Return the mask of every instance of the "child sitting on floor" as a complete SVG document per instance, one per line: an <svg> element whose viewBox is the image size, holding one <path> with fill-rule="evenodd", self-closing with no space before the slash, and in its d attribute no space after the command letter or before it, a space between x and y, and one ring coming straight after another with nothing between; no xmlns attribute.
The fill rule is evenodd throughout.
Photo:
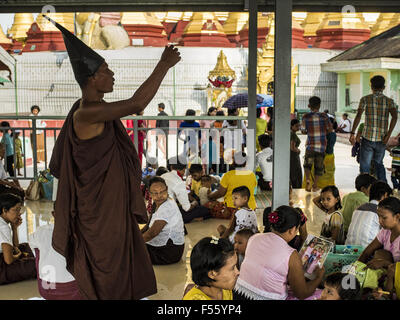
<svg viewBox="0 0 400 320"><path fill-rule="evenodd" d="M400 262L400 200L394 197L389 197L379 202L378 209L379 222L382 227L375 239L365 249L358 260L359 261L366 264L368 268L374 269L374 270L383 268L385 269L394 262ZM377 253L380 253L380 258L376 257ZM373 255L374 257L372 260L368 261Z"/></svg>
<svg viewBox="0 0 400 320"><path fill-rule="evenodd" d="M148 182L150 178L156 175L156 171L158 166L157 161L157 159L153 158L149 158L147 162L146 163L146 167L143 169L142 174L142 180L144 184L148 187Z"/></svg>
<svg viewBox="0 0 400 320"><path fill-rule="evenodd" d="M237 263L237 256L231 243L226 239L220 239L213 237L206 237L199 241L193 248L190 258L190 265L192 273L192 279L194 283L187 286L184 295L183 300L233 300L233 296L232 291L236 283L239 273L236 267Z"/></svg>
<svg viewBox="0 0 400 320"><path fill-rule="evenodd" d="M208 195L209 191L211 192L212 181L212 177L209 175L203 175L201 178L201 186L199 190L199 193L200 205L204 205L207 206L208 201L209 203Z"/></svg>
<svg viewBox="0 0 400 320"><path fill-rule="evenodd" d="M343 225L343 219L342 214L339 210L342 208L340 195L337 186L327 186L321 190L321 195L313 199L314 204L326 213L323 225L321 231L321 236L328 238L332 240L337 244L344 244L345 240Z"/></svg>
<svg viewBox="0 0 400 320"><path fill-rule="evenodd" d="M360 284L356 277L352 274L336 272L328 275L324 282L324 289L319 300L360 300L361 296L361 291Z"/></svg>
<svg viewBox="0 0 400 320"><path fill-rule="evenodd" d="M234 237L237 231L244 228L250 228L254 233L258 233L257 218L255 212L249 208L248 203L250 197L250 193L249 189L245 186L241 186L236 188L232 192L232 197L234 206L239 210L232 216L230 224L228 228L223 225L218 226L217 230L222 238L228 238L233 245L234 242Z"/></svg>
<svg viewBox="0 0 400 320"><path fill-rule="evenodd" d="M238 256L238 262L237 267L240 271L240 267L243 261L245 256L245 252L249 238L255 234L252 229L245 228L236 232L235 236L234 237L234 248Z"/></svg>
<svg viewBox="0 0 400 320"><path fill-rule="evenodd" d="M271 135L263 134L258 136L258 140L261 150L261 151L256 154L256 165L257 169L256 173L258 177L258 185L262 191L270 191L271 189L272 177L273 151L271 147L272 139Z"/></svg>
<svg viewBox="0 0 400 320"><path fill-rule="evenodd" d="M357 176L355 180L355 186L357 191L349 193L343 197L343 207L342 211L344 224L344 232L347 233L352 219L352 216L355 210L362 205L369 202L369 193L371 186L376 180L374 177L366 173Z"/></svg>
<svg viewBox="0 0 400 320"><path fill-rule="evenodd" d="M201 178L203 174L203 166L200 164L194 163L190 166L189 170L190 178L191 178L190 187L189 200L191 201L195 200L200 203L199 195L199 191L201 187Z"/></svg>
<svg viewBox="0 0 400 320"><path fill-rule="evenodd" d="M23 201L16 195L8 193L0 195L0 285L12 283L30 279L36 278L36 269L34 257L27 243L19 243L18 234L18 227L22 224L21 211L23 208Z"/></svg>

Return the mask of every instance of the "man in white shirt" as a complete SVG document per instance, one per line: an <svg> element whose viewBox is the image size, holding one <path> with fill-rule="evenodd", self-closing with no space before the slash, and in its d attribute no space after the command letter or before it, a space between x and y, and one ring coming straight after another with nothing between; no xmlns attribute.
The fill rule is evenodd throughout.
<svg viewBox="0 0 400 320"><path fill-rule="evenodd" d="M272 174L273 155L273 151L271 147L272 140L271 135L263 134L258 137L259 144L262 150L256 154L256 167L259 167L261 171L255 171L258 176L258 186L263 190L271 190Z"/></svg>
<svg viewBox="0 0 400 320"><path fill-rule="evenodd" d="M350 133L351 131L351 123L349 119L348 120L348 115L347 113L343 113L342 117L342 121L341 122L336 130L336 132L341 133Z"/></svg>
<svg viewBox="0 0 400 320"><path fill-rule="evenodd" d="M187 190L185 181L183 179L186 169L186 164L180 163L177 157L175 157L168 160L168 164L172 170L166 173L161 176L165 181L168 187L168 192L169 196L175 200L180 208L183 218L184 223L188 223L195 218L210 218L210 213L208 208L199 205L197 201L189 202L189 194L190 190Z"/></svg>
<svg viewBox="0 0 400 320"><path fill-rule="evenodd" d="M371 185L369 198L370 202L362 205L355 210L352 216L351 222L349 227L345 244L348 245L359 245L365 248L373 241L381 229L377 210L379 202L388 197L392 194L392 190L388 184L382 181L376 181Z"/></svg>

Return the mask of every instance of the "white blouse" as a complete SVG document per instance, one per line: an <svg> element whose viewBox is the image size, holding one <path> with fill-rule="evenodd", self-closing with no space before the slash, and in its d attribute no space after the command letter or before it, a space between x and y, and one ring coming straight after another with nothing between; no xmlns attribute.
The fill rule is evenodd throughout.
<svg viewBox="0 0 400 320"><path fill-rule="evenodd" d="M235 214L236 224L235 228L233 232L229 237L230 242L234 244L234 237L236 233L237 232L242 229L246 228L251 229L254 233L258 233L259 232L258 228L257 219L256 215L254 211L250 209L245 209L243 208L238 210Z"/></svg>
<svg viewBox="0 0 400 320"><path fill-rule="evenodd" d="M167 223L158 235L146 243L152 246L158 247L165 246L170 238L175 245L184 245L184 225L182 215L176 203L173 199L169 198L168 200L164 202L152 216L150 221L149 228L151 228L155 221L160 220L166 221Z"/></svg>
<svg viewBox="0 0 400 320"><path fill-rule="evenodd" d="M10 226L1 216L0 219L0 253L3 253L1 244L4 243L6 243L12 246L13 246L12 235L12 231Z"/></svg>

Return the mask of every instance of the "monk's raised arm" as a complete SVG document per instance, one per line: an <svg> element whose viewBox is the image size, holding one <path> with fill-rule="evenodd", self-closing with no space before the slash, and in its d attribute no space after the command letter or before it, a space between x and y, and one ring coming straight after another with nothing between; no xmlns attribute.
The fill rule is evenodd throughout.
<svg viewBox="0 0 400 320"><path fill-rule="evenodd" d="M84 94L82 101L82 105L75 113L74 120L81 123L92 124L102 123L106 121L114 120L137 113L145 109L157 92L160 86L162 81L170 68L180 61L181 57L177 49L172 46L166 46L160 60L150 76L136 91L132 97L128 99L109 103L103 101L99 102L87 101Z"/></svg>

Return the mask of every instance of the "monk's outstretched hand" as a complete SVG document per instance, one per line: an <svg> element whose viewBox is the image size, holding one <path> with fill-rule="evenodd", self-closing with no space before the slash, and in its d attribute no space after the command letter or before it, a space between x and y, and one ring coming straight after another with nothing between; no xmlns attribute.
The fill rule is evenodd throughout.
<svg viewBox="0 0 400 320"><path fill-rule="evenodd" d="M170 68L177 64L181 59L180 54L177 48L176 48L172 45L168 45L170 46L166 46L164 51L161 57L160 61L166 63L169 68Z"/></svg>

